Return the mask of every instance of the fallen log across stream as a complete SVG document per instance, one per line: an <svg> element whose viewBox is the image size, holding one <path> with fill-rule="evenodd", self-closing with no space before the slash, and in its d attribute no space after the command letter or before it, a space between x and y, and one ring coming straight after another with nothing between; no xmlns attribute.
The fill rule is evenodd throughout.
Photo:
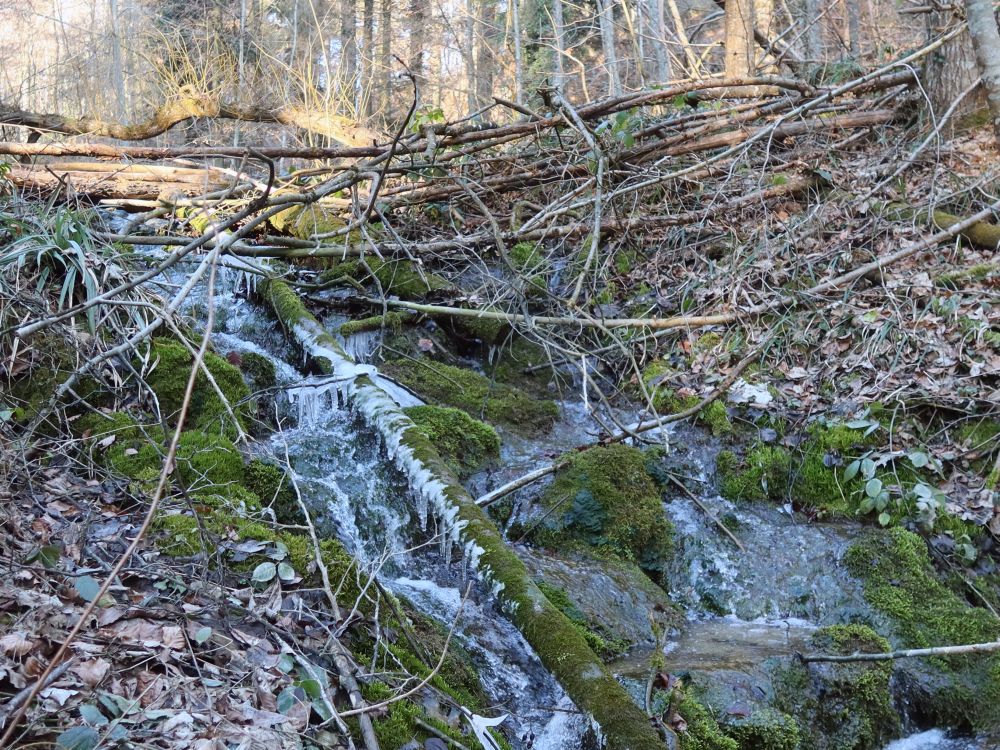
<svg viewBox="0 0 1000 750"><path fill-rule="evenodd" d="M643 712L594 653L578 629L540 590L517 555L509 548L493 522L448 469L433 444L374 381L375 367L356 365L306 308L293 290L282 281L268 281L260 293L291 338L321 372L350 379L350 399L369 424L380 432L392 457L405 474L414 492L422 493L443 520L444 532L452 537L448 542L463 545L472 565L486 583L492 585L502 607L578 707L596 720L610 750L650 750L665 744ZM671 746L678 747L677 738L669 728L662 727Z"/></svg>

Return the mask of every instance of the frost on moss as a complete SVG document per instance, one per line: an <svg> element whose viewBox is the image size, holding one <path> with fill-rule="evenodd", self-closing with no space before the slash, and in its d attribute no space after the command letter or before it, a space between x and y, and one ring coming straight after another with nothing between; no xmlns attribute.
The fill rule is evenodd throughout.
<svg viewBox="0 0 1000 750"><path fill-rule="evenodd" d="M274 362L265 356L254 352L243 352L240 357L240 370L253 385L257 389L273 388L277 382L276 368Z"/></svg>
<svg viewBox="0 0 1000 750"><path fill-rule="evenodd" d="M557 473L540 500L550 513L547 523L536 532L535 539L541 544L556 546L579 541L636 563L656 576L672 551L672 526L666 517L658 487L646 468L646 458L640 450L621 445L595 447L568 457L569 465Z"/></svg>
<svg viewBox="0 0 1000 750"><path fill-rule="evenodd" d="M366 256L363 262L358 260L340 262L320 276L321 281L328 282L347 277L363 284L374 284L376 280L384 294L397 296L407 300L423 300L430 294L454 288L452 284L442 277L424 269L415 262L408 260L381 260L374 256Z"/></svg>
<svg viewBox="0 0 1000 750"><path fill-rule="evenodd" d="M471 417L465 412L454 408L424 405L407 408L403 410L434 444L445 461L459 477L465 477L473 473L487 463L499 458L500 438L492 427Z"/></svg>
<svg viewBox="0 0 1000 750"><path fill-rule="evenodd" d="M558 408L553 401L534 398L520 390L504 384L494 383L484 376L471 370L443 364L426 358L415 362L404 360L395 360L385 363L384 369L386 373L415 392L427 402L442 404L463 410L471 416L527 433L538 432L551 426L558 416Z"/></svg>
<svg viewBox="0 0 1000 750"><path fill-rule="evenodd" d="M900 733L900 723L892 705L890 686L892 662L817 663L805 664L795 661L777 672L775 682L777 686L775 705L798 719L808 747L818 750L877 750ZM883 653L890 650L889 643L869 627L859 624L828 626L817 631L811 638L811 648L821 653L844 655L859 653Z"/></svg>
<svg viewBox="0 0 1000 750"><path fill-rule="evenodd" d="M178 342L160 338L152 340L150 360L153 366L146 376L146 381L155 394L163 417L169 422L174 422L180 411L194 358L188 349ZM186 426L206 431L219 432L235 438L236 429L222 401L203 371L199 368L186 421ZM207 351L203 363L244 428L249 414L249 390L239 370L221 357Z"/></svg>
<svg viewBox="0 0 1000 750"><path fill-rule="evenodd" d="M863 581L866 600L891 622L892 636L902 647L921 648L995 641L1000 631L997 619L988 610L970 605L941 583L934 574L926 544L922 538L906 530L895 528L871 534L850 548L844 561L851 573ZM926 661L934 669L934 678L922 682L921 690L911 691L910 698L914 711L933 724L979 730L1000 729L1000 654L981 655L938 657Z"/></svg>

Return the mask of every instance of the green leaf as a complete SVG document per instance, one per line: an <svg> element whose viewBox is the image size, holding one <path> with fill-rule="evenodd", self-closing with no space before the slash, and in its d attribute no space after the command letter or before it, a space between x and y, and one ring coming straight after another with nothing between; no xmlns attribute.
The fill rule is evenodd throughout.
<svg viewBox="0 0 1000 750"><path fill-rule="evenodd" d="M845 482L853 479L857 474L860 468L860 460L853 460L844 470L843 478Z"/></svg>
<svg viewBox="0 0 1000 750"><path fill-rule="evenodd" d="M56 743L58 747L64 750L94 750L97 746L100 740L100 735L96 730L90 727L74 727L60 734L57 738Z"/></svg>
<svg viewBox="0 0 1000 750"><path fill-rule="evenodd" d="M89 602L94 600L100 591L101 585L96 579L89 575L84 575L75 579L74 586L77 592L85 601Z"/></svg>
<svg viewBox="0 0 1000 750"><path fill-rule="evenodd" d="M79 708L80 715L84 722L93 726L102 726L108 724L109 721L95 704L82 704Z"/></svg>
<svg viewBox="0 0 1000 750"><path fill-rule="evenodd" d="M883 486L882 481L876 478L871 478L866 484L865 491L868 497L875 498L881 493Z"/></svg>
<svg viewBox="0 0 1000 750"><path fill-rule="evenodd" d="M211 636L213 631L211 627L206 626L199 629L194 636L194 640L200 645L204 644Z"/></svg>
<svg viewBox="0 0 1000 750"><path fill-rule="evenodd" d="M862 474L867 480L873 477L876 467L875 462L869 458L864 458L861 463Z"/></svg>
<svg viewBox="0 0 1000 750"><path fill-rule="evenodd" d="M288 582L294 580L295 576L295 571L293 567L286 562L280 562L277 567L277 574L282 581Z"/></svg>
<svg viewBox="0 0 1000 750"><path fill-rule="evenodd" d="M866 497L859 505L859 514L865 515L871 512L875 507L875 499L870 497Z"/></svg>
<svg viewBox="0 0 1000 750"><path fill-rule="evenodd" d="M919 451L912 451L907 455L912 465L917 468L921 468L927 466L930 462L930 460L926 453Z"/></svg>
<svg viewBox="0 0 1000 750"><path fill-rule="evenodd" d="M891 518L888 512L882 512L878 517L878 521L881 526L886 526L890 523Z"/></svg>
<svg viewBox="0 0 1000 750"><path fill-rule="evenodd" d="M278 711L283 714L287 714L297 703L304 702L306 698L305 691L299 687L288 686L277 697L276 703Z"/></svg>
<svg viewBox="0 0 1000 750"><path fill-rule="evenodd" d="M272 562L265 562L258 565L254 570L252 576L253 581L260 583L265 583L272 580L275 576L277 571L275 564Z"/></svg>

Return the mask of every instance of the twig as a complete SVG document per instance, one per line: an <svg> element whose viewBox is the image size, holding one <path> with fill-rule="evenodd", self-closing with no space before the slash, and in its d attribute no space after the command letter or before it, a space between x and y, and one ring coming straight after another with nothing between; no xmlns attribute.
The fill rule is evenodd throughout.
<svg viewBox="0 0 1000 750"><path fill-rule="evenodd" d="M884 653L857 653L849 655L807 654L797 654L797 658L804 663L827 662L839 663L877 661L887 661L896 659L970 654L975 653L985 653L1000 651L1000 639L998 641L965 645L935 647L919 649L907 649Z"/></svg>

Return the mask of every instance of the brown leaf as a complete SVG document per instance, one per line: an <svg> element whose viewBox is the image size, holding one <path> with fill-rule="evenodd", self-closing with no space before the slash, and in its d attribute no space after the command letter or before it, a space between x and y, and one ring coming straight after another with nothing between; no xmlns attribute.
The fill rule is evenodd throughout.
<svg viewBox="0 0 1000 750"><path fill-rule="evenodd" d="M185 648L186 644L183 633L182 628L177 626L163 626L161 639L163 647L175 650L181 650Z"/></svg>
<svg viewBox="0 0 1000 750"><path fill-rule="evenodd" d="M34 643L27 638L24 632L14 632L0 638L0 651L9 656L20 657L25 655L34 647Z"/></svg>
<svg viewBox="0 0 1000 750"><path fill-rule="evenodd" d="M80 662L69 669L80 678L84 683L90 687L95 687L102 682L110 670L111 665L109 661L99 658Z"/></svg>

